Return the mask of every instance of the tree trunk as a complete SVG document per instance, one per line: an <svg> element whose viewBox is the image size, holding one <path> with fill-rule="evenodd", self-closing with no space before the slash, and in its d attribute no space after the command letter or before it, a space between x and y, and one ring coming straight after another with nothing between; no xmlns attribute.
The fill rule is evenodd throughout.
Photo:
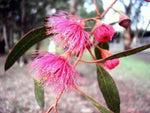
<svg viewBox="0 0 150 113"><path fill-rule="evenodd" d="M14 43L13 40L14 39L13 34L13 20L11 18L9 25L9 47L12 48Z"/></svg>
<svg viewBox="0 0 150 113"><path fill-rule="evenodd" d="M132 43L131 38L131 30L130 25L125 32L124 38L125 38L124 44L124 48L125 50L130 49L131 49L131 41Z"/></svg>
<svg viewBox="0 0 150 113"><path fill-rule="evenodd" d="M25 5L24 0L21 0L21 38L24 34L24 23L25 11Z"/></svg>
<svg viewBox="0 0 150 113"><path fill-rule="evenodd" d="M2 37L1 35L0 38L0 54L5 54L5 42L3 38Z"/></svg>
<svg viewBox="0 0 150 113"><path fill-rule="evenodd" d="M137 28L134 34L134 36L132 42L132 46L135 47L139 44L138 43L139 31Z"/></svg>
<svg viewBox="0 0 150 113"><path fill-rule="evenodd" d="M6 24L4 22L2 26L3 31L3 35L2 35L4 39L5 43L5 44L9 49L9 46L7 38L6 28Z"/></svg>
<svg viewBox="0 0 150 113"><path fill-rule="evenodd" d="M24 25L25 11L25 1L23 0L21 0L21 38L24 34ZM25 54L23 55L22 56L19 60L19 63L21 67L28 62Z"/></svg>
<svg viewBox="0 0 150 113"><path fill-rule="evenodd" d="M79 0L71 0L70 3L70 13L74 15L76 15L77 11L77 7L79 2Z"/></svg>

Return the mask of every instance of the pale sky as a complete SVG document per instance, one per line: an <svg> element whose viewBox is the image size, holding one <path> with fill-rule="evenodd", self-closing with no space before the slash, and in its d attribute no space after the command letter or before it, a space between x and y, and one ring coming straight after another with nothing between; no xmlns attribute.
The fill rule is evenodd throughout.
<svg viewBox="0 0 150 113"><path fill-rule="evenodd" d="M141 20L138 24L138 28L142 28L145 29L148 24L148 23L150 19L150 2L147 7L143 6L141 12L143 20L142 18ZM115 12L111 9L106 15L103 21L107 24L117 21L118 21L119 17L120 16L116 13L113 13ZM117 3L112 7L115 8L117 10L124 12L126 11L124 11L124 7L118 0ZM85 5L84 3L84 7L88 7L87 10L89 12L95 10L95 8L94 4L90 4L90 5L86 3ZM104 10L108 8L113 1L114 0L106 0L103 2L104 6ZM121 31L124 29L117 24L113 26L115 27L114 28L117 30ZM148 30L150 30L150 26L149 25ZM127 3L127 0L126 1Z"/></svg>

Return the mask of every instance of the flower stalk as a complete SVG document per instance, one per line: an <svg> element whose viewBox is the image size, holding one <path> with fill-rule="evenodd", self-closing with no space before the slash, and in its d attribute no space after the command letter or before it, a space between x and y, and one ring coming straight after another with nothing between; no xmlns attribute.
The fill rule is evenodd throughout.
<svg viewBox="0 0 150 113"><path fill-rule="evenodd" d="M66 88L64 88L57 97L54 103L54 104L51 105L49 109L48 109L46 113L50 113L53 108L54 108L55 112L56 113L58 113L57 108L57 106L58 102L62 95L65 89Z"/></svg>
<svg viewBox="0 0 150 113"><path fill-rule="evenodd" d="M93 0L94 2L94 3L96 10L98 16L100 17L100 13L97 6L96 1L97 0Z"/></svg>

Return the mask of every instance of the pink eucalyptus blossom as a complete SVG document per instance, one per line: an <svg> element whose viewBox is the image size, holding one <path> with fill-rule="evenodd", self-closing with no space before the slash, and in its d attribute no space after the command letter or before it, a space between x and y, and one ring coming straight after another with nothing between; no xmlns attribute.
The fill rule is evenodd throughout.
<svg viewBox="0 0 150 113"><path fill-rule="evenodd" d="M94 33L94 35L95 39L99 42L103 42L101 43L107 42L111 40L112 40L112 38L115 32L112 26L110 25L102 24L98 27L97 27Z"/></svg>
<svg viewBox="0 0 150 113"><path fill-rule="evenodd" d="M75 87L76 85L75 79L77 78L81 78L79 76L79 74L72 65L69 64L69 59L62 56L58 56L50 53L48 52L40 52L40 55L35 59L34 60L31 64L31 71L36 70L37 70L36 74L36 78L40 79L41 80L41 84L44 83L44 86L47 87L49 85L53 86L53 89L54 91L59 93L60 92L64 89L69 89L70 85L71 86Z"/></svg>
<svg viewBox="0 0 150 113"><path fill-rule="evenodd" d="M104 67L105 67L111 70L112 69L116 67L119 63L119 59L118 58L116 59L108 60L104 62ZM108 51L103 49L101 49L101 54L103 59L104 58L108 57L112 55L113 54Z"/></svg>
<svg viewBox="0 0 150 113"><path fill-rule="evenodd" d="M47 35L48 34L54 33L55 34L53 38L57 43L62 42L62 43L61 47L65 48L66 53L67 52L76 54L76 55L81 52L84 51L85 48L90 45L90 36L88 32L84 31L84 29L83 22L81 18L77 17L66 12L61 12L53 16L48 18L48 22L46 26L47 27L51 29L47 31Z"/></svg>

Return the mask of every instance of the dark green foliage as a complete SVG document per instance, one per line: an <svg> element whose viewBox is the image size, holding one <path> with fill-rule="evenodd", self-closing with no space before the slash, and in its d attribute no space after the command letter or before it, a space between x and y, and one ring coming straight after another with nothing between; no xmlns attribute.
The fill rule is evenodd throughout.
<svg viewBox="0 0 150 113"><path fill-rule="evenodd" d="M120 111L120 99L119 95L118 90L115 83L113 79L105 69L103 68L98 64L97 65L97 76L99 87L102 93L107 105L110 109L111 110L115 113L119 113ZM100 43L98 45L100 48L107 49L108 51L109 47L108 43ZM95 54L97 59L101 59L102 57L101 58L101 53L99 49L95 48Z"/></svg>
<svg viewBox="0 0 150 113"><path fill-rule="evenodd" d="M110 109L111 110L115 113L119 113L120 111L120 99L119 95L118 90L115 83L113 79L106 70L99 65L97 65L97 77L99 85L99 87L102 93L107 105Z"/></svg>
<svg viewBox="0 0 150 113"><path fill-rule="evenodd" d="M5 71L9 69L15 62L16 61L31 47L38 42L39 42L44 39L49 37L50 36L52 35L46 35L45 30L46 28L42 26L43 27L39 27L35 29L33 29L23 36L18 43L17 43L9 54L6 60L5 65Z"/></svg>
<svg viewBox="0 0 150 113"><path fill-rule="evenodd" d="M109 49L109 45L106 41L106 43L99 43L98 46L104 49L110 50ZM97 48L95 46L95 51L96 55L95 53L97 59L102 59L101 55L101 51Z"/></svg>

